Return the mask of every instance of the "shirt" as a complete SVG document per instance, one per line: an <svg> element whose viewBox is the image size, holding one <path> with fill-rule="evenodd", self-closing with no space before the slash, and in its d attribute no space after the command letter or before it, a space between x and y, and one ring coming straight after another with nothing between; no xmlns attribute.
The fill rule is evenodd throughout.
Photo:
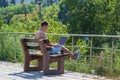
<svg viewBox="0 0 120 80"><path fill-rule="evenodd" d="M45 32L41 30L38 30L35 35L35 38L42 39L47 39L47 36Z"/></svg>

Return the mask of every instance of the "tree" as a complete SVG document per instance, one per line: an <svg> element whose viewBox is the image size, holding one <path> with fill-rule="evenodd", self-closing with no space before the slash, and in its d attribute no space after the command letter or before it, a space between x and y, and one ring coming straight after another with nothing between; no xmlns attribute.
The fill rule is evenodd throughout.
<svg viewBox="0 0 120 80"><path fill-rule="evenodd" d="M8 2L5 0L0 0L0 7L7 7L8 6Z"/></svg>
<svg viewBox="0 0 120 80"><path fill-rule="evenodd" d="M24 14L24 9L23 4L20 4L16 5L9 5L8 7L4 8L0 8L0 17L2 17L2 19L5 23L9 24L11 19L14 15L23 14ZM27 8L27 13L28 13L32 12L35 6L34 4L29 4Z"/></svg>
<svg viewBox="0 0 120 80"><path fill-rule="evenodd" d="M99 34L116 35L118 31L119 33L120 31L120 1L118 0L64 0L62 1L60 6L62 7L60 12L59 14L63 13L62 14L63 17L64 16L68 18L67 20L64 20L64 17L61 18L63 19L59 19L66 22L64 23L68 25L68 33L77 34ZM110 46L112 45L110 44L112 40L113 39L101 39L95 38L94 41L93 45L94 47L98 47L99 45L99 47L104 45L104 43L109 43L109 47ZM78 41L78 39L74 39L77 41ZM67 6L67 7L65 7L63 6ZM68 6L68 9L67 8Z"/></svg>
<svg viewBox="0 0 120 80"><path fill-rule="evenodd" d="M39 0L34 0L34 3L37 4L37 1Z"/></svg>
<svg viewBox="0 0 120 80"><path fill-rule="evenodd" d="M47 4L50 5L53 3L53 0L47 0Z"/></svg>
<svg viewBox="0 0 120 80"><path fill-rule="evenodd" d="M69 25L70 23L69 29L69 33L75 33L92 34L104 34L102 33L109 34L118 34L115 32L120 31L120 26L119 22L120 18L119 19L120 15L120 13L119 15L120 9L118 8L120 5L120 4L119 0L110 0L112 1L106 0L65 0L61 3L62 5L60 6L66 5L64 6L68 6L68 9L66 10L66 8L62 8L62 11L67 11L65 12L63 13L66 13L61 15L64 16L69 17L68 21L67 22Z"/></svg>
<svg viewBox="0 0 120 80"><path fill-rule="evenodd" d="M60 1L56 0L45 0L47 5L48 6L52 5L54 3L58 3Z"/></svg>
<svg viewBox="0 0 120 80"><path fill-rule="evenodd" d="M10 4L11 3L15 5L16 4L16 0L11 0Z"/></svg>
<svg viewBox="0 0 120 80"><path fill-rule="evenodd" d="M21 0L20 4L21 3L24 3L25 0Z"/></svg>
<svg viewBox="0 0 120 80"><path fill-rule="evenodd" d="M63 22L61 23L66 24L68 21L70 17L70 13L69 12L68 13L69 9L68 5L63 2L60 4L60 12L58 14L58 18Z"/></svg>

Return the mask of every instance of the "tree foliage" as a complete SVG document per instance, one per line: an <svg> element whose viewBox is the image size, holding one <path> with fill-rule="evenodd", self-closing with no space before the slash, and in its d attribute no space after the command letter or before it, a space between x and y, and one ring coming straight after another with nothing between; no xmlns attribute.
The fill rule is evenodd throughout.
<svg viewBox="0 0 120 80"><path fill-rule="evenodd" d="M38 12L36 6L33 4L28 5L27 12L27 20L25 20L24 10L24 6L21 4L19 5L12 5L5 8L0 8L0 14L3 16L4 14L4 17L1 17L2 21L4 18L5 22L4 20L2 23L4 26L5 27L1 26L3 29L4 27L4 31L11 32L9 31L14 32L36 32L40 27L40 21L38 16ZM49 22L50 24L50 30L49 28L48 32L53 33L67 33L67 27L60 22L58 18L58 13L60 9L59 10L59 6L58 6L54 4L54 5L48 7L44 7L42 10L42 15L43 19ZM8 25L4 23L9 20L9 25Z"/></svg>
<svg viewBox="0 0 120 80"><path fill-rule="evenodd" d="M27 13L27 20L25 20L25 15L22 12L23 11L23 8L22 5L12 5L5 8L0 8L1 11L0 11L0 14L2 14L2 16L4 16L10 12L13 14L15 14L11 17L11 19L10 19L10 24L8 25L8 24L6 24L6 22L3 20L4 19L3 17L0 17L0 32L32 32L33 33L33 32L37 32L39 29L40 28L40 21L38 15L36 6L34 6L34 9L32 10L29 6L28 8L30 8L30 9L27 10L30 10L31 9L32 11L31 11L30 12L28 11L28 13ZM10 35L10 34L7 34L7 35L2 35L0 34L0 36L1 38L0 38L0 51L2 51L0 52L0 60L5 60L5 61L15 61L14 57L15 57L14 54L16 54L16 57L17 59L16 59L18 61L21 60L23 58L21 57L22 56L22 52L18 50L16 50L16 52L15 52L14 47L11 47L11 46L14 46L13 41L14 40L14 37L16 37L18 40L16 42L17 45L15 46L20 49L21 47L19 43L19 38L18 37L19 37L18 35ZM48 33L67 33L67 26L63 24L62 24L62 22L59 21L58 16L57 16L59 11L59 6L53 5L48 7L44 7L43 12L42 12L42 16L43 16L44 20L48 21L50 25L49 27ZM58 37L53 38L54 36L49 37L50 38L50 41L56 41L56 39L58 39ZM15 11L12 8L17 9ZM19 12L17 12L19 10ZM53 9L54 8L54 10ZM51 13L51 12L53 12ZM13 36L15 36L13 37ZM33 7L32 7L33 8ZM6 11L5 11L6 10ZM8 11L7 10L8 10ZM2 12L1 12L2 11ZM7 11L7 12L6 11ZM8 13L7 13L8 12ZM11 45L10 45L11 44Z"/></svg>
<svg viewBox="0 0 120 80"><path fill-rule="evenodd" d="M68 17L69 15L69 20L66 22L70 25L69 28L69 33L76 33L93 34L117 34L117 31L120 31L120 7L119 9L120 5L120 1L118 0L64 0L61 4L66 6L66 4L69 8L70 9L64 8L64 10L67 9L67 12L64 12L63 16L64 16ZM64 17L62 18L64 21Z"/></svg>
<svg viewBox="0 0 120 80"><path fill-rule="evenodd" d="M10 4L12 5L8 5L10 6L4 8L0 8L0 17L2 17L4 22L7 22L5 23L9 24L11 19L13 16L13 15L24 14L25 14L25 11L24 4L14 5ZM29 4L27 8L27 13L33 12L32 11L35 6L34 4Z"/></svg>
<svg viewBox="0 0 120 80"><path fill-rule="evenodd" d="M8 4L7 0L0 0L0 7L7 7L8 5Z"/></svg>
<svg viewBox="0 0 120 80"><path fill-rule="evenodd" d="M15 5L16 1L17 0L11 0L11 2L10 3Z"/></svg>

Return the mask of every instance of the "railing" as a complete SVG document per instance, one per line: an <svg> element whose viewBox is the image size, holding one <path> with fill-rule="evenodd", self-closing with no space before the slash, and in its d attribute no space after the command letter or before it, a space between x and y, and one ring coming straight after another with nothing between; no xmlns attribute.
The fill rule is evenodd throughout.
<svg viewBox="0 0 120 80"><path fill-rule="evenodd" d="M68 40L65 46L73 52L75 52L75 50L79 49L81 50L81 54L78 60L76 61L72 60L68 58L67 59L66 63L65 61L66 67L66 69L71 70L82 72L90 72L94 74L96 74L94 73L100 70L98 69L105 71L103 70L107 71L108 70L111 75L113 71L120 71L119 66L120 68L120 47L119 49L120 36L116 35L99 35L81 34L59 34L49 33L48 36L52 42L57 42L58 40L61 36L67 36L68 38ZM25 37L34 37L34 33L15 32L14 32L0 32L0 46L1 50L0 55L0 60L6 60L5 58L8 58L10 55L12 58L7 59L7 61L18 61L22 59L23 59L21 47L20 42L20 38ZM8 55L9 53L9 56L6 56ZM87 70L84 70L85 69Z"/></svg>

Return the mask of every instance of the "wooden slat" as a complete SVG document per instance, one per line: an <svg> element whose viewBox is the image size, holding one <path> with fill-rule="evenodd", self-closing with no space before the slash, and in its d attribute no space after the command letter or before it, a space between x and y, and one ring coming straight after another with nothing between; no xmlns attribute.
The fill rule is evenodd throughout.
<svg viewBox="0 0 120 80"><path fill-rule="evenodd" d="M40 47L38 46L27 46L28 49L39 50L40 50Z"/></svg>
<svg viewBox="0 0 120 80"><path fill-rule="evenodd" d="M27 42L35 42L38 43L36 42L41 41L43 40L32 38L25 38L23 39Z"/></svg>

